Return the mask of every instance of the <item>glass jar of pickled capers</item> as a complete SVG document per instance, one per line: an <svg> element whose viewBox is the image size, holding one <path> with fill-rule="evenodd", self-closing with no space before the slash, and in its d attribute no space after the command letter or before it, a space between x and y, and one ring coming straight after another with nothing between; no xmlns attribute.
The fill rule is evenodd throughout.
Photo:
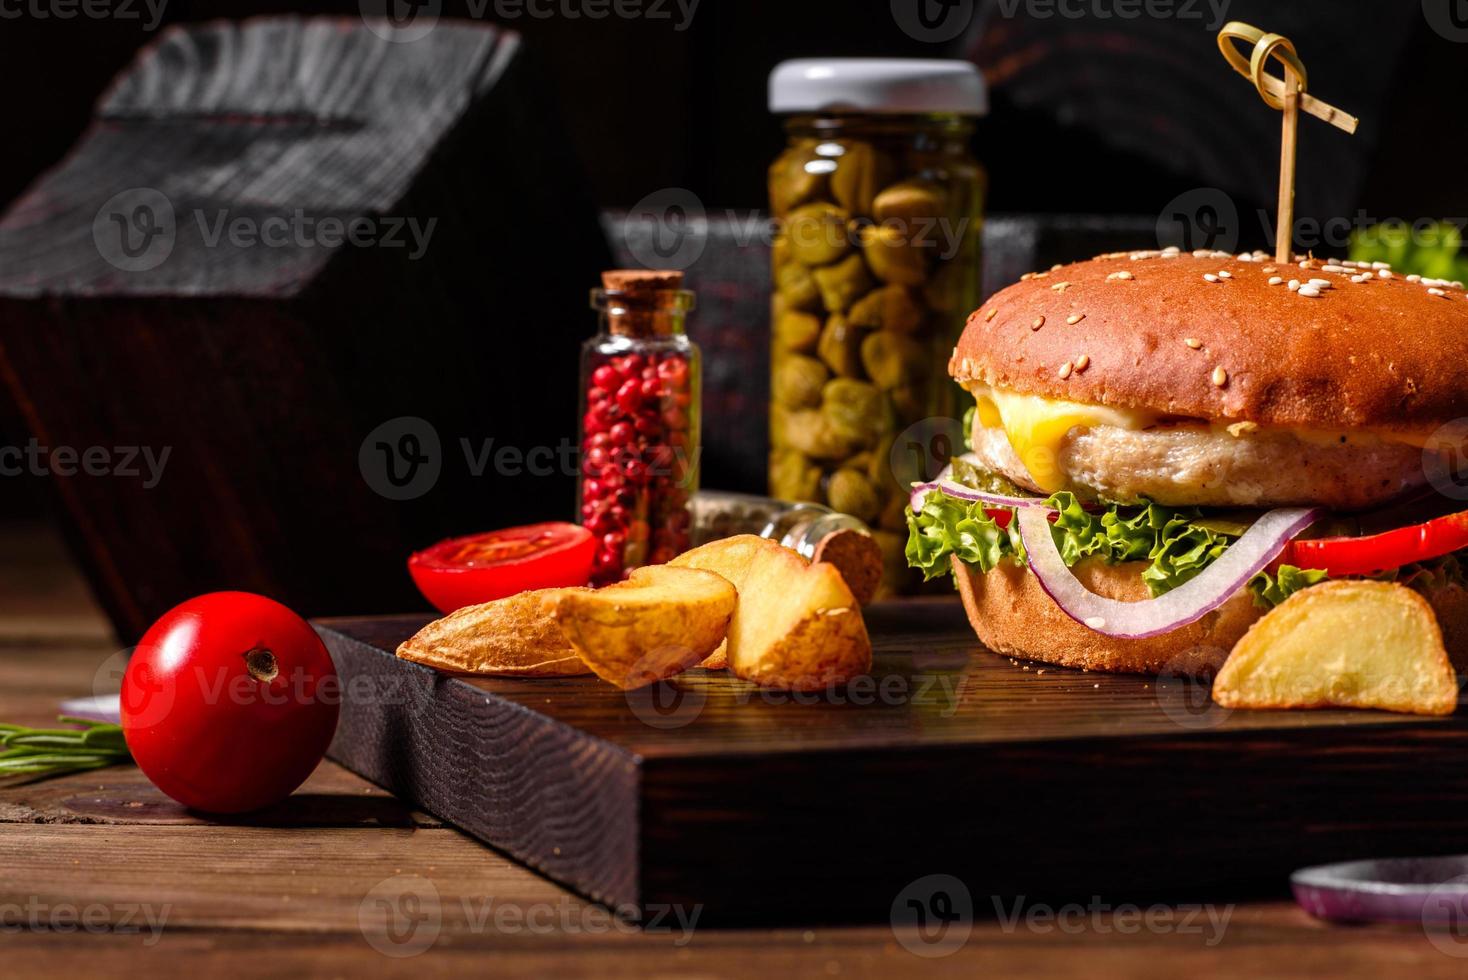
<svg viewBox="0 0 1468 980"><path fill-rule="evenodd" d="M787 146L769 169L769 199L775 227L772 254L772 359L770 493L781 499L816 502L869 523L882 546L891 588L905 585L905 519L908 488L899 485L891 463L894 440L923 419L954 415L956 390L945 368L967 317L979 301L981 232L986 175L969 151L973 119L986 111L985 83L968 62L883 59L804 59L780 64L770 76L770 109L786 117Z"/></svg>

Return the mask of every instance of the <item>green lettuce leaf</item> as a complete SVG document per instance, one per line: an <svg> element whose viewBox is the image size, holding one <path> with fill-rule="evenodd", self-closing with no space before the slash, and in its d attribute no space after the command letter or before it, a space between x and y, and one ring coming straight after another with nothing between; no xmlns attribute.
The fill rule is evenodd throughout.
<svg viewBox="0 0 1468 980"><path fill-rule="evenodd" d="M1154 503L1139 507L1110 506L1099 514L1086 511L1071 492L1060 492L1047 501L1060 513L1054 526L1061 555L1069 566L1086 557L1098 557L1109 563L1146 561L1151 564L1141 573L1152 597L1160 596L1190 580L1223 554L1233 537L1196 524L1197 512L1166 508Z"/></svg>
<svg viewBox="0 0 1468 980"><path fill-rule="evenodd" d="M909 537L905 551L909 565L922 571L927 581L950 572L950 559L953 555L984 572L991 570L1002 558L1011 557L1023 560L1023 549L1015 522L1011 521L1008 528L1000 528L997 522L986 514L982 503L957 500L935 491L926 494L920 512L907 514Z"/></svg>
<svg viewBox="0 0 1468 980"><path fill-rule="evenodd" d="M1087 511L1073 494L1061 491L1047 501L1059 514L1052 528L1059 551L1069 567L1090 556L1109 562L1146 561L1150 563L1142 576L1152 596L1157 597L1193 578L1226 550L1231 536L1192 524L1196 515L1151 504L1137 508L1112 505L1097 514ZM1005 529L985 513L984 504L956 500L934 491L925 496L920 512L908 514L909 538L906 549L907 561L930 579L946 574L952 556L987 572L1005 557L1024 562L1024 552L1014 520Z"/></svg>
<svg viewBox="0 0 1468 980"><path fill-rule="evenodd" d="M1327 579L1327 572L1316 569L1303 569L1282 563L1273 574L1266 570L1255 575L1247 585L1257 606L1267 609L1271 609L1302 589L1321 583Z"/></svg>

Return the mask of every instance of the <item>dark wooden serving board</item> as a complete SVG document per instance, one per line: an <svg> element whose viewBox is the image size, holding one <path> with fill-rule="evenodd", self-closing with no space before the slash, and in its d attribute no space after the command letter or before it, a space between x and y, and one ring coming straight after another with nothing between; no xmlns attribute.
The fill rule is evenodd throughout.
<svg viewBox="0 0 1468 980"><path fill-rule="evenodd" d="M584 895L651 915L668 902L702 906L705 915L725 921L884 920L900 890L923 875L946 873L965 881L982 915L997 895L1196 901L1283 888L1288 871L1314 862L1468 849L1468 726L1462 717L1431 719L1374 712L1226 712L1189 681L1089 673L1021 664L979 648L956 602L925 600L872 607L867 614L877 653L871 683L815 700L759 690L724 673L695 670L668 684L627 695L590 677L544 680L448 677L393 657L394 647L427 620L424 616L324 620L316 623L343 674L345 700L332 758Z"/></svg>

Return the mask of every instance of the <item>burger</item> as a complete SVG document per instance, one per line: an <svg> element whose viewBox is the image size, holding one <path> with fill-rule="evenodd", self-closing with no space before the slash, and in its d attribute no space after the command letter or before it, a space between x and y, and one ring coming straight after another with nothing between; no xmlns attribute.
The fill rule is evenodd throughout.
<svg viewBox="0 0 1468 980"><path fill-rule="evenodd" d="M1384 265L1305 257L1281 264L1264 254L1169 249L1111 254L1026 275L972 313L948 369L974 401L964 422L967 449L936 480L914 485L908 515L907 561L930 578L951 573L980 642L994 651L1025 659L1093 670L1200 675L1214 671L1253 622L1289 596L1331 578L1366 577L1397 581L1416 589L1432 604L1454 663L1468 663L1468 601L1458 553L1468 547L1468 520L1453 468L1468 437L1468 301L1461 284L1403 275Z"/></svg>

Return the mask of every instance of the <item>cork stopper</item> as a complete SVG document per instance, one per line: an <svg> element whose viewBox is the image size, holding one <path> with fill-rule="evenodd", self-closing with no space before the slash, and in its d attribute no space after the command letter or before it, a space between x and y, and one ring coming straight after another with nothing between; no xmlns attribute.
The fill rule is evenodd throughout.
<svg viewBox="0 0 1468 980"><path fill-rule="evenodd" d="M674 290L682 288L683 272L676 270L645 270L624 269L603 271L602 276L602 284L605 289L634 295L641 295L663 290Z"/></svg>
<svg viewBox="0 0 1468 980"><path fill-rule="evenodd" d="M615 335L641 337L665 335L681 332L684 317L692 305L692 294L682 289L684 273L677 270L649 270L621 269L602 272L603 293L600 300L607 315L607 329Z"/></svg>

